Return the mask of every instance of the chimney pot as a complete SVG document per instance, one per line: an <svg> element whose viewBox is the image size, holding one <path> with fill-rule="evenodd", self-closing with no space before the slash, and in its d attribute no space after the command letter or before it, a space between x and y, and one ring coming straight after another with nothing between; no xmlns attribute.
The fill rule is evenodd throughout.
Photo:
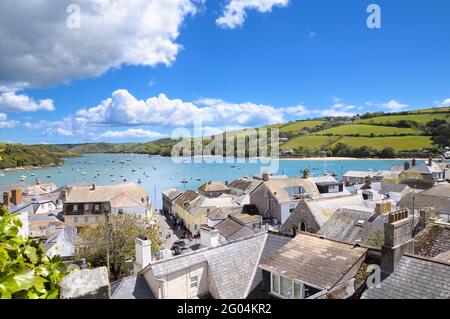
<svg viewBox="0 0 450 319"><path fill-rule="evenodd" d="M10 197L9 192L4 192L3 195L3 206L8 209L9 209L10 205Z"/></svg>
<svg viewBox="0 0 450 319"><path fill-rule="evenodd" d="M428 158L428 166L432 166L433 162L433 160L431 156Z"/></svg>
<svg viewBox="0 0 450 319"><path fill-rule="evenodd" d="M412 161L412 165L413 167L416 166L416 159L413 159Z"/></svg>
<svg viewBox="0 0 450 319"><path fill-rule="evenodd" d="M262 175L262 180L266 182L269 181L270 177L269 178L269 173L267 172L263 172Z"/></svg>
<svg viewBox="0 0 450 319"><path fill-rule="evenodd" d="M12 193L11 200L11 201L14 205L18 206L22 204L22 190L18 189L14 189L10 192Z"/></svg>

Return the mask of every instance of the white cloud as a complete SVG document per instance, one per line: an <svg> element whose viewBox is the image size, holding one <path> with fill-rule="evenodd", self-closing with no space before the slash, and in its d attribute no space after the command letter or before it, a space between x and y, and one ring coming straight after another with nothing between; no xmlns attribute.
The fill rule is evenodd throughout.
<svg viewBox="0 0 450 319"><path fill-rule="evenodd" d="M25 112L48 111L53 111L54 109L53 101L50 99L44 99L37 101L30 97L24 94L19 94L13 89L0 88L0 111L5 112Z"/></svg>
<svg viewBox="0 0 450 319"><path fill-rule="evenodd" d="M70 14L66 12L67 6L75 1L71 0L42 0L38 1L18 0L16 1L0 1L0 86L35 87L44 87L68 82L72 80L99 76L112 68L118 68L123 65L155 66L159 64L170 65L174 62L181 47L176 41L179 35L180 29L187 16L195 14L200 1L194 0L79 0L75 2L81 7L81 29L69 29L66 24Z"/></svg>
<svg viewBox="0 0 450 319"><path fill-rule="evenodd" d="M83 122L95 125L122 125L126 126L135 125L157 125L167 127L188 127L193 126L196 121L202 121L203 124L228 125L253 125L282 122L283 118L283 110L277 109L271 106L247 102L239 104L226 102L219 99L204 99L194 102L188 102L178 99L170 99L164 94L144 100L138 100L126 90L118 90L113 93L111 97L101 102L101 104L95 107L79 110L76 114L76 119Z"/></svg>
<svg viewBox="0 0 450 319"><path fill-rule="evenodd" d="M330 108L319 111L319 114L324 117L351 117L355 115L356 114L352 111L358 108L357 107L353 105L348 105L344 103L339 102L342 99L337 98L333 98L333 102L338 102L340 103L336 103L332 106Z"/></svg>
<svg viewBox="0 0 450 319"><path fill-rule="evenodd" d="M402 104L395 100L390 100L389 102L380 104L377 106L386 108L391 111L399 111L404 109L408 107L410 105L404 104Z"/></svg>
<svg viewBox="0 0 450 319"><path fill-rule="evenodd" d="M297 106L285 108L284 112L289 115L300 117L307 115L311 113L306 107L302 105L299 105Z"/></svg>
<svg viewBox="0 0 450 319"><path fill-rule="evenodd" d="M436 107L450 107L450 98L446 98L448 99L444 99L443 101L437 101L434 103L438 106Z"/></svg>
<svg viewBox="0 0 450 319"><path fill-rule="evenodd" d="M0 129L14 128L15 127L20 123L17 121L8 120L7 116L8 115L4 113L0 113Z"/></svg>
<svg viewBox="0 0 450 319"><path fill-rule="evenodd" d="M129 130L121 131L114 131L110 130L100 135L101 138L126 139L151 139L160 138L165 136L167 136L158 132L157 132L141 129L127 129Z"/></svg>
<svg viewBox="0 0 450 319"><path fill-rule="evenodd" d="M247 10L255 10L262 13L266 13L271 11L273 7L287 7L289 0L229 0L225 7L224 11L221 17L216 20L217 25L226 28L233 29L237 27L241 27L244 23L247 14Z"/></svg>

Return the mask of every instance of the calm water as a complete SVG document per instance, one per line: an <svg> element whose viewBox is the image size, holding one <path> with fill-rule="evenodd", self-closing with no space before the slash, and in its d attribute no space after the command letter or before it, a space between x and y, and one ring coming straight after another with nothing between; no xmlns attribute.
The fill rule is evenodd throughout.
<svg viewBox="0 0 450 319"><path fill-rule="evenodd" d="M146 155L122 154L88 154L80 158L67 159L64 165L60 168L55 167L29 170L25 171L5 172L5 177L0 177L0 185L20 183L21 176L28 176L23 183L34 183L37 178L43 182L52 182L59 186L78 183L91 183L95 181L98 185L107 184L123 183L124 178L129 182L137 183L141 180L140 186L150 193L153 202L157 208L161 208L161 192L167 188L176 187L182 190L198 187L205 182L210 180L231 181L239 177L248 176L260 173L262 167L267 167L267 162L247 163L186 163L178 164L173 162L171 158L157 157L150 157ZM291 177L300 176L303 169L308 168L316 175L321 175L325 170L336 172L340 178L347 170L388 169L393 165L402 165L403 160L367 160L309 161L283 160L279 162L278 174L283 174ZM183 178L187 180L187 184L182 183ZM197 176L202 181L196 181ZM29 176L33 173L37 176Z"/></svg>

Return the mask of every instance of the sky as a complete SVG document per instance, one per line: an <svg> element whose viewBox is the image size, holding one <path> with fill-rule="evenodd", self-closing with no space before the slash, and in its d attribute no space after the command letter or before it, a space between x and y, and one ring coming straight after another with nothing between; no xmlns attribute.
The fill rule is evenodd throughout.
<svg viewBox="0 0 450 319"><path fill-rule="evenodd" d="M143 142L171 135L176 128L192 128L195 123L203 123L203 134L213 134L228 129L239 129L323 116L343 116L378 111L389 112L450 105L450 1L400 0L392 1L370 0L84 0L2 0L0 4L0 141L29 144L44 143ZM373 11L367 11L369 4L378 4L381 28L369 28L367 22Z"/></svg>

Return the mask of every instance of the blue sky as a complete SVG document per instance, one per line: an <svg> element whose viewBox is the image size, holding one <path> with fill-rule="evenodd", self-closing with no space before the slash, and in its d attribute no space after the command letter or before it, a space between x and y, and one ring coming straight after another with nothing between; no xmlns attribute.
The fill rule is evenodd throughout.
<svg viewBox="0 0 450 319"><path fill-rule="evenodd" d="M395 111L437 106L450 106L450 2L443 0L428 1L298 0L239 0L201 1L197 0L137 1L132 8L124 1L96 1L111 4L107 7L93 7L91 0L67 1L24 5L8 0L0 3L0 59L0 141L25 143L53 143L146 141L169 134L177 127L192 127L194 120L203 119L207 134L229 128L249 127L284 121L330 115L347 115L375 111ZM66 9L70 3L80 4L81 29L65 29ZM374 2L381 7L381 29L369 29L366 24L367 16L366 7ZM110 22L106 17L115 17L118 11L124 16ZM20 24L16 20L30 22Z"/></svg>

